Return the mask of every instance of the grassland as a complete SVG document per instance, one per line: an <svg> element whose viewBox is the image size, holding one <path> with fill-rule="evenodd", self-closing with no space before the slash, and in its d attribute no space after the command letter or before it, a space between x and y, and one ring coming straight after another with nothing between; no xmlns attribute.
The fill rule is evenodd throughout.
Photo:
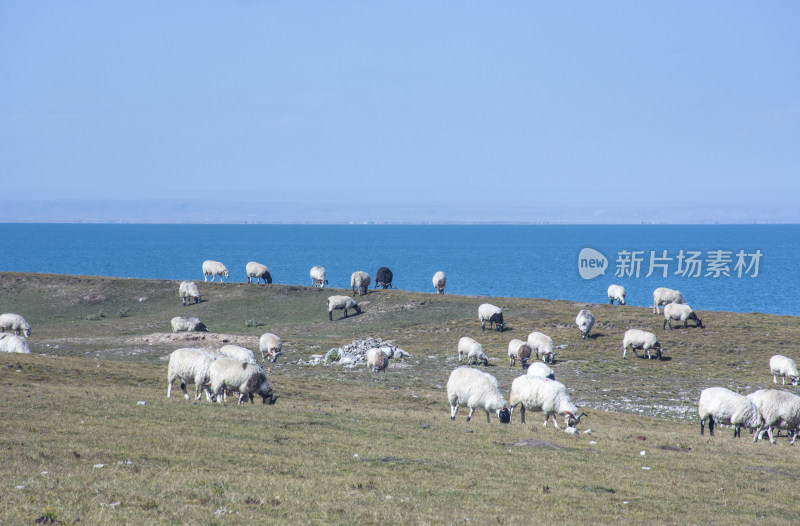
<svg viewBox="0 0 800 526"><path fill-rule="evenodd" d="M729 428L701 438L696 420L696 401L701 389L718 384L743 393L773 385L766 362L773 353L793 355L800 331L797 317L719 312L701 313L707 329L662 330L663 318L644 308L535 299L467 297L378 290L361 299L363 315L328 322L325 299L338 291L280 285L200 284L204 302L183 308L177 295L178 282L10 273L0 273L0 312L21 312L33 326L30 355L0 355L0 388L3 392L0 443L0 523L126 524L507 524L591 521L598 524L789 523L800 511L795 489L800 473L800 450L783 438L775 445L733 439ZM491 361L489 369L506 393L519 370L509 368L505 351L510 338L524 339L534 329L550 334L560 347L554 369L580 407L588 412L577 437L541 425L541 418L530 418L527 425L487 423L483 417L450 421L444 386L454 366L457 338L469 334L483 343ZM275 406L195 403L178 398L166 399L166 357L174 348L234 342L256 349L258 335L269 330L284 338L284 355L267 369L271 385L280 398ZM387 338L414 356L375 376L365 370L298 363L365 336ZM632 326L659 334L667 360L621 359L621 335ZM476 307L486 300L503 307L510 330L481 334ZM199 316L211 330L210 334L170 334L169 318L181 314ZM582 341L573 321L580 308L590 308L598 320L590 338Z"/></svg>

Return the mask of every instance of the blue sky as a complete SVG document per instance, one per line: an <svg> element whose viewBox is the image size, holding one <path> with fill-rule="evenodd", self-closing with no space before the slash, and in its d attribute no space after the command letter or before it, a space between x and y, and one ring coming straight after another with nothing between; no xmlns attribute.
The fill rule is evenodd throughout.
<svg viewBox="0 0 800 526"><path fill-rule="evenodd" d="M571 210L585 221L595 209L652 211L663 220L672 208L694 211L705 221L724 211L748 222L754 206L766 221L771 211L800 210L800 4L793 2L531 2L203 1L137 2L50 1L18 2L0 0L0 174L3 201L74 199L106 200L213 200L311 205L363 206L368 220L381 220L381 209L406 209L410 220L425 219L425 208L484 221L498 220L502 209L517 209L519 218L541 219L543 211Z"/></svg>

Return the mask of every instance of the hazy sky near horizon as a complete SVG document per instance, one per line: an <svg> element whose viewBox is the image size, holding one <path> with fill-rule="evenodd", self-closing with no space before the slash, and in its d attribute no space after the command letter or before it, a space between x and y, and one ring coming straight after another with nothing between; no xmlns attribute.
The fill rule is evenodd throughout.
<svg viewBox="0 0 800 526"><path fill-rule="evenodd" d="M800 205L800 4L796 2L562 2L172 1L54 1L16 2L0 0L0 169L3 199L209 199L311 203L338 202L348 206L370 201L475 209L492 206L646 206L655 200L668 206Z"/></svg>

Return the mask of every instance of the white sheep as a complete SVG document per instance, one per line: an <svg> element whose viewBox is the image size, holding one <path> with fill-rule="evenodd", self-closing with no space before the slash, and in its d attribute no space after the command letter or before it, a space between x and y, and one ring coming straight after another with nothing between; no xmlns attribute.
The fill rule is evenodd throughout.
<svg viewBox="0 0 800 526"><path fill-rule="evenodd" d="M581 338L585 340L595 323L595 319L594 315L590 311L586 309L581 309L576 317L575 323L578 327L581 334Z"/></svg>
<svg viewBox="0 0 800 526"><path fill-rule="evenodd" d="M174 351L170 354L168 368L168 386L167 397L170 398L173 383L176 378L180 379L181 383L181 389L184 393L184 397L188 400L190 397L186 389L186 384L191 381L194 382L196 390L195 397L198 401L201 396L201 389L206 390L207 400L211 401L211 394L207 386L209 370L210 366L214 359L206 350L194 348L182 348Z"/></svg>
<svg viewBox="0 0 800 526"><path fill-rule="evenodd" d="M665 305L663 311L665 319L663 326L663 330L669 326L672 330L671 321L675 320L683 322L683 327L688 328L688 320L694 320L696 323L695 327L704 328L702 321L697 315L695 311L688 305L680 303L670 303Z"/></svg>
<svg viewBox="0 0 800 526"><path fill-rule="evenodd" d="M0 352L29 354L31 352L26 338L13 334L0 334Z"/></svg>
<svg viewBox="0 0 800 526"><path fill-rule="evenodd" d="M447 383L447 395L451 410L451 420L455 420L456 414L459 407L468 407L470 410L467 419L468 423L476 409L486 411L487 420L490 424L490 412L496 412L501 423L510 423L510 413L495 377L482 371L466 366L462 366L452 370Z"/></svg>
<svg viewBox="0 0 800 526"><path fill-rule="evenodd" d="M326 269L321 266L313 266L310 271L310 275L312 282L312 287L320 286L320 288L324 288L328 284L328 280L326 278Z"/></svg>
<svg viewBox="0 0 800 526"><path fill-rule="evenodd" d="M552 338L543 333L534 331L527 336L527 343L536 354L537 360L541 357L542 360L553 364L555 356L555 347Z"/></svg>
<svg viewBox="0 0 800 526"><path fill-rule="evenodd" d="M262 396L263 403L274 404L276 399L267 379L265 372L259 365L244 363L226 358L219 358L211 363L209 370L210 387L212 394L219 403L223 402L222 394L224 389L239 392L239 405L249 400L252 404L254 395Z"/></svg>
<svg viewBox="0 0 800 526"><path fill-rule="evenodd" d="M680 291L663 287L659 287L654 290L653 295L653 313L660 314L659 306L671 303L676 303L681 304L685 303L684 299Z"/></svg>
<svg viewBox="0 0 800 526"><path fill-rule="evenodd" d="M368 350L366 354L368 369L372 372L378 372L385 371L389 363L390 355L383 351L383 349L378 347L373 347Z"/></svg>
<svg viewBox="0 0 800 526"><path fill-rule="evenodd" d="M189 301L193 301L196 304L200 302L201 298L198 287L194 282L190 281L182 281L179 287L179 295L182 301L183 306L187 305Z"/></svg>
<svg viewBox="0 0 800 526"><path fill-rule="evenodd" d="M488 366L488 358L484 352L481 344L469 337L461 337L458 343L458 359L461 364L462 357L467 357L467 366L475 362L483 362L485 366Z"/></svg>
<svg viewBox="0 0 800 526"><path fill-rule="evenodd" d="M219 353L225 357L245 363L257 364L255 356L253 352L247 348L232 344L228 344L223 346L219 349Z"/></svg>
<svg viewBox="0 0 800 526"><path fill-rule="evenodd" d="M444 294L444 290L446 285L446 274L442 271L437 271L433 277L433 284L438 294Z"/></svg>
<svg viewBox="0 0 800 526"><path fill-rule="evenodd" d="M172 332L189 331L207 332L208 330L206 326L196 317L185 317L179 316L171 319Z"/></svg>
<svg viewBox="0 0 800 526"><path fill-rule="evenodd" d="M262 360L266 360L266 356L270 356L270 362L276 362L278 355L282 355L282 339L277 335L270 333L265 333L260 336L259 343L259 348L262 355Z"/></svg>
<svg viewBox="0 0 800 526"><path fill-rule="evenodd" d="M545 412L544 424L545 428L550 417L558 430L559 428L556 415L563 415L567 427L575 427L585 413L577 414L577 407L572 403L564 385L560 382L543 377L528 375L524 375L513 379L509 400L509 404L512 415L516 406L520 405L521 424L525 424L525 410Z"/></svg>
<svg viewBox="0 0 800 526"><path fill-rule="evenodd" d="M501 308L488 303L484 303L479 306L478 312L479 320L481 323L482 332L485 332L485 322L490 321L490 329L493 328L498 331L502 332L505 325L503 317L503 312Z"/></svg>
<svg viewBox="0 0 800 526"><path fill-rule="evenodd" d="M366 272L362 271L355 271L351 276L351 287L354 297L358 291L358 295L366 295L368 292L368 286L371 282L371 278Z"/></svg>
<svg viewBox="0 0 800 526"><path fill-rule="evenodd" d="M202 265L202 269L204 277L204 281L208 281L206 276L211 275L212 277L212 282L215 280L216 276L220 276L221 283L224 278L229 278L229 273L226 267L221 262L210 260L205 260Z"/></svg>
<svg viewBox="0 0 800 526"><path fill-rule="evenodd" d="M745 396L741 395L722 387L713 387L702 390L698 404L698 410L701 426L701 435L703 435L705 422L708 421L709 434L713 437L715 423L730 425L734 426L734 437L740 437L741 427L745 427L749 429L756 429L760 427L763 421L756 406L752 400Z"/></svg>
<svg viewBox="0 0 800 526"><path fill-rule="evenodd" d="M626 291L624 287L620 285L612 284L607 288L607 294L611 304L616 300L619 305L625 305Z"/></svg>
<svg viewBox="0 0 800 526"><path fill-rule="evenodd" d="M771 443L775 443L772 431L776 429L786 429L791 433L792 439L790 443L794 443L800 424L800 396L784 391L769 389L761 389L747 396L756 406L763 421L762 426L755 432L754 443L758 440L766 430Z"/></svg>
<svg viewBox="0 0 800 526"><path fill-rule="evenodd" d="M654 333L636 329L630 329L626 331L623 340L623 359L625 359L627 349L630 347L636 356L640 357L636 351L638 349L644 350L648 359L651 359L651 350L656 352L657 359L662 359L663 350Z"/></svg>
<svg viewBox="0 0 800 526"><path fill-rule="evenodd" d="M796 386L800 380L800 375L795 360L782 355L775 355L770 358L769 363L770 371L773 376L773 382L777 385L777 376L782 376L782 385L785 385L785 378L790 377L792 386Z"/></svg>
<svg viewBox="0 0 800 526"><path fill-rule="evenodd" d="M543 362L533 362L528 368L526 374L530 376L535 376L548 378L554 381L555 377L554 371L547 365Z"/></svg>
<svg viewBox="0 0 800 526"><path fill-rule="evenodd" d="M4 332L7 330L11 330L17 335L23 335L27 338L30 337L31 331L31 326L21 315L12 313L5 313L0 316L0 331Z"/></svg>
<svg viewBox="0 0 800 526"><path fill-rule="evenodd" d="M527 368L532 352L531 347L524 341L517 339L513 339L509 342L508 349L508 354L511 367L514 367L517 360L519 360L522 368L523 369Z"/></svg>
<svg viewBox="0 0 800 526"><path fill-rule="evenodd" d="M251 261L246 264L246 272L248 284L252 284L252 279L255 277L257 285L262 278L265 284L272 284L272 278L268 267L258 262Z"/></svg>
<svg viewBox="0 0 800 526"><path fill-rule="evenodd" d="M328 304L329 320L332 320L332 310L344 310L344 318L348 317L347 309L353 309L358 314L362 313L358 304L353 299L348 296L330 296L328 299Z"/></svg>

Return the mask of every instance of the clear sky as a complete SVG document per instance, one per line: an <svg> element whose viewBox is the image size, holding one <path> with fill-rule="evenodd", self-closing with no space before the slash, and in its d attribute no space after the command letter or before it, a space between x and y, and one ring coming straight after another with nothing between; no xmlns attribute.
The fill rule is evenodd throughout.
<svg viewBox="0 0 800 526"><path fill-rule="evenodd" d="M110 200L182 199L368 206L379 221L381 208L417 206L409 220L424 219L424 208L465 212L479 221L495 220L497 209L529 210L583 209L585 218L594 209L654 208L662 220L674 206L703 211L742 209L741 220L749 221L748 205L767 210L800 210L800 2L637 2L431 1L22 1L0 0L0 199L10 201L71 199Z"/></svg>

